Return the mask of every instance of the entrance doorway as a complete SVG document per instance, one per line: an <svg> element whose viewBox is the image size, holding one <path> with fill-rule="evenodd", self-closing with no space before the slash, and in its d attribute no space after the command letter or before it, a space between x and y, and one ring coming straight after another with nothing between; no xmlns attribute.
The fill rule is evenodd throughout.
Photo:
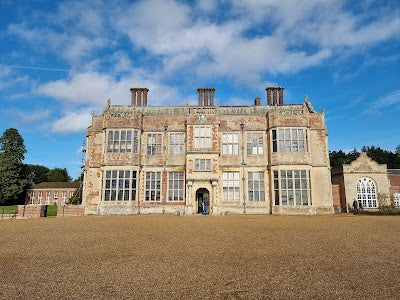
<svg viewBox="0 0 400 300"><path fill-rule="evenodd" d="M208 214L210 210L210 203L209 192L208 190L204 188L201 188L196 191L197 212L199 214Z"/></svg>

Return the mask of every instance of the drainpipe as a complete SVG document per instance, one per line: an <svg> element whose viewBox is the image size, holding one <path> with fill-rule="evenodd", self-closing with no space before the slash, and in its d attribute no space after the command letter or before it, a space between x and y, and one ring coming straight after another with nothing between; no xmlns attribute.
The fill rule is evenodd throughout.
<svg viewBox="0 0 400 300"><path fill-rule="evenodd" d="M241 148L242 152L242 163L241 161L242 169L242 178L243 196L243 213L246 214L246 205L245 180L245 172L244 168L245 164L244 157L245 146L244 139L244 124L242 123L240 124L241 132L241 136L242 144Z"/></svg>

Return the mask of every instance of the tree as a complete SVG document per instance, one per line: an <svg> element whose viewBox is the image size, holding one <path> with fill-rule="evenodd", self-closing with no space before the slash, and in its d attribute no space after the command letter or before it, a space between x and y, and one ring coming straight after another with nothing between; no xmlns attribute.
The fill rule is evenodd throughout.
<svg viewBox="0 0 400 300"><path fill-rule="evenodd" d="M8 128L0 138L0 204L13 203L21 196L29 180L23 178L22 174L24 155L26 151L23 139L16 128Z"/></svg>
<svg viewBox="0 0 400 300"><path fill-rule="evenodd" d="M71 178L68 173L66 168L53 168L46 174L48 183L49 182L70 182L71 180Z"/></svg>
<svg viewBox="0 0 400 300"><path fill-rule="evenodd" d="M32 184L37 184L42 182L46 182L48 181L47 177L47 173L51 172L50 171L50 169L48 167L40 165L36 165L29 164L25 165L25 167L27 170L26 172L28 177L26 178L31 178L32 182Z"/></svg>

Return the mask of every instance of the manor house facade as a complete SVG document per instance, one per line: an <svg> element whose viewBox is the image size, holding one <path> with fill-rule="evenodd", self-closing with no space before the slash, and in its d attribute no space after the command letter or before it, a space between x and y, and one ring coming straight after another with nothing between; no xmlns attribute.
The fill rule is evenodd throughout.
<svg viewBox="0 0 400 300"><path fill-rule="evenodd" d="M109 99L101 115L92 115L92 124L88 127L83 193L83 203L86 215L93 214L107 215L113 214L162 213L197 214L202 212L204 202L209 202L210 214L243 213L254 214L333 214L330 165L328 156L327 133L323 112L316 112L306 97L305 103L284 105L283 87L267 87L267 104L262 105L260 98L256 98L253 105L243 106L219 106L214 103L215 88L198 88L198 105L158 107L148 105L148 88L131 88L131 106L112 105Z"/></svg>

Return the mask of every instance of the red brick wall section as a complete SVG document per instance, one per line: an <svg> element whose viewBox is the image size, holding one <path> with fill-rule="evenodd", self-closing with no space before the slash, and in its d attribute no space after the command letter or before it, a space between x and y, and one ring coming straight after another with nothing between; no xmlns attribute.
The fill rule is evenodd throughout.
<svg viewBox="0 0 400 300"><path fill-rule="evenodd" d="M84 216L84 206L80 205L61 205L57 207L57 217L68 216Z"/></svg>
<svg viewBox="0 0 400 300"><path fill-rule="evenodd" d="M340 207L341 203L340 202L340 188L338 184L332 184L332 191L333 203L334 207Z"/></svg>
<svg viewBox="0 0 400 300"><path fill-rule="evenodd" d="M390 181L390 185L389 190L391 198L392 197L394 193L400 193L400 176L396 175L389 174L388 176Z"/></svg>
<svg viewBox="0 0 400 300"><path fill-rule="evenodd" d="M18 218L35 218L39 217L44 216L45 208L46 210L46 205L18 205L17 219Z"/></svg>

